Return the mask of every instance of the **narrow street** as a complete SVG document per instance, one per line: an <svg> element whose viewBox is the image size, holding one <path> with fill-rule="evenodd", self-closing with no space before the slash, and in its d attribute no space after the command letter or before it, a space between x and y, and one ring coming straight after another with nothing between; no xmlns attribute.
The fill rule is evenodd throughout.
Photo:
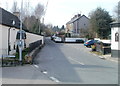
<svg viewBox="0 0 120 86"><path fill-rule="evenodd" d="M35 64L31 65L20 66L16 67L6 67L2 68L2 80L3 84L117 84L118 82L118 64L114 62L106 60L101 59L97 56L94 56L94 55L90 53L90 49L83 46L83 44L57 43L56 43L52 41L48 38L46 38L45 43L45 45L40 51L36 57L35 62Z"/></svg>

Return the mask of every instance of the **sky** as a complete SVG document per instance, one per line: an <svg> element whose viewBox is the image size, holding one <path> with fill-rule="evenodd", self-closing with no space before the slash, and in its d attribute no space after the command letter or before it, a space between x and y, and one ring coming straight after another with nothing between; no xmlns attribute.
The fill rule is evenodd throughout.
<svg viewBox="0 0 120 86"><path fill-rule="evenodd" d="M94 10L98 7L100 7L104 9L109 12L111 16L114 16L114 10L117 5L117 4L120 0L23 0L23 3L28 2L30 2L30 8L31 6L30 10L31 8L30 12L37 4L38 3L40 3L44 5L45 7L48 1L48 4L47 9L44 19L44 23L46 24L50 24L61 27L62 25L66 25L67 22L70 21L71 18L75 15L79 13L82 15L84 14L85 15L88 17L90 12ZM12 5L14 1L17 1L19 6L21 6L20 3L21 5L21 0L0 0L0 6L5 9L9 11L10 11L10 8L12 8Z"/></svg>

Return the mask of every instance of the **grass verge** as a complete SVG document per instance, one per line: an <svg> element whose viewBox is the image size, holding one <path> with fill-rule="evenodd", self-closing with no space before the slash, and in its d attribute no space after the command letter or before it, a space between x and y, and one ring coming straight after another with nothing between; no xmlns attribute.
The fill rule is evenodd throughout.
<svg viewBox="0 0 120 86"><path fill-rule="evenodd" d="M91 53L102 56L102 53L95 51L90 51Z"/></svg>

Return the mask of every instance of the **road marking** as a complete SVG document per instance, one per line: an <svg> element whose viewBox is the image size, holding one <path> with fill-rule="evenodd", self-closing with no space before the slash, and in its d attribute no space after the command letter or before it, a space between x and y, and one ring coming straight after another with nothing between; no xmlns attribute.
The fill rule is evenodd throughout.
<svg viewBox="0 0 120 86"><path fill-rule="evenodd" d="M98 56L102 59L106 59L104 57L100 56Z"/></svg>
<svg viewBox="0 0 120 86"><path fill-rule="evenodd" d="M82 65L86 65L84 63L77 61L74 59L70 57L69 58L69 59L74 61Z"/></svg>
<svg viewBox="0 0 120 86"><path fill-rule="evenodd" d="M60 81L54 77L49 77L51 80L56 82L59 83Z"/></svg>
<svg viewBox="0 0 120 86"><path fill-rule="evenodd" d="M45 74L47 74L47 71L42 72Z"/></svg>
<svg viewBox="0 0 120 86"><path fill-rule="evenodd" d="M46 74L49 73L45 70L40 72L44 73L42 74Z"/></svg>
<svg viewBox="0 0 120 86"><path fill-rule="evenodd" d="M39 68L39 66L38 65L34 65L34 67Z"/></svg>
<svg viewBox="0 0 120 86"><path fill-rule="evenodd" d="M92 55L96 56L98 55L94 54Z"/></svg>

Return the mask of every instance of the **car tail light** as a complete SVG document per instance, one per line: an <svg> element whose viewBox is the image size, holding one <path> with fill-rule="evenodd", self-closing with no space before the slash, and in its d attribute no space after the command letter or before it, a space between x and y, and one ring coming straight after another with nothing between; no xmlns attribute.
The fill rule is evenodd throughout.
<svg viewBox="0 0 120 86"><path fill-rule="evenodd" d="M85 43L88 44L88 43L89 42Z"/></svg>

